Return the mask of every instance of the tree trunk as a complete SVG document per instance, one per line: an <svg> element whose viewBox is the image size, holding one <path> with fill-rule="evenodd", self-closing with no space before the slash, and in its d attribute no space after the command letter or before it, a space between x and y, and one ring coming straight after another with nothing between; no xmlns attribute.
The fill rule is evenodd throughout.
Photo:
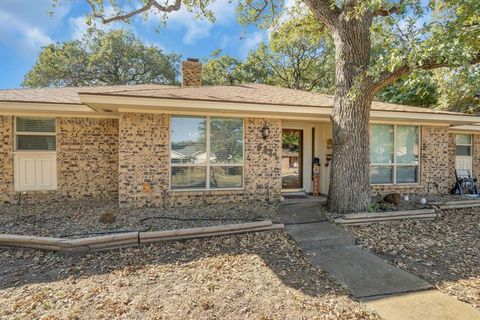
<svg viewBox="0 0 480 320"><path fill-rule="evenodd" d="M329 210L339 213L366 211L370 203L370 184L369 119L370 109L373 98L373 94L363 82L362 77L368 66L371 52L370 29L372 21L372 14L368 12L358 17L347 19L344 12L339 16L333 32L333 36L336 49L336 88L331 119L333 128L333 154L329 193Z"/></svg>

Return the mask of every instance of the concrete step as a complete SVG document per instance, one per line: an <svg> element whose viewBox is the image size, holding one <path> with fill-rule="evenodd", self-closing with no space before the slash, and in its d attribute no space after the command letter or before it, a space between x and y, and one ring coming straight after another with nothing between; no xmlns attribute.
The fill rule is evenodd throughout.
<svg viewBox="0 0 480 320"><path fill-rule="evenodd" d="M345 246L350 246L355 244L355 237L351 234L340 228L335 226L329 222L317 222L319 223L314 223L291 225L287 225L286 228L288 233L297 243L303 250L312 250L333 248Z"/></svg>
<svg viewBox="0 0 480 320"><path fill-rule="evenodd" d="M382 297L364 302L367 306L374 310L383 318L387 320L476 320L480 319L480 312L474 309L472 306L460 301L437 290L424 290L426 291L415 292L406 294Z"/></svg>

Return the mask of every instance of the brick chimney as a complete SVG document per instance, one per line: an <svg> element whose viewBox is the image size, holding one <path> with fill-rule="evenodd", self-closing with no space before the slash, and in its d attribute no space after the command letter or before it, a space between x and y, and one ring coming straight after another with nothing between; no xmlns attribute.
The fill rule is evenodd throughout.
<svg viewBox="0 0 480 320"><path fill-rule="evenodd" d="M187 58L187 60L182 62L182 87L193 87L202 85L202 65L199 61L199 59L191 58Z"/></svg>

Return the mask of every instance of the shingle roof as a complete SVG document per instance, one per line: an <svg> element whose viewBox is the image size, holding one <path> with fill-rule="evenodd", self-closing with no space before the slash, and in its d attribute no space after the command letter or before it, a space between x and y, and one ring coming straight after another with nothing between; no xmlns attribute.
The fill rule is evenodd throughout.
<svg viewBox="0 0 480 320"><path fill-rule="evenodd" d="M318 107L333 107L333 96L330 95L303 91L261 84L249 84L229 86L216 86L184 87L144 84L146 85L129 85L94 87L43 88L39 89L14 89L0 90L0 101L21 101L51 103L70 103L77 104L81 103L79 94L95 94L119 96L161 98L167 99L188 100L261 104ZM372 110L423 113L446 114L461 114L461 113L442 111L433 109L379 102L374 101L372 105Z"/></svg>
<svg viewBox="0 0 480 320"><path fill-rule="evenodd" d="M80 99L79 92L100 93L106 93L114 91L133 89L158 89L168 87L170 87L165 85L145 84L141 85L125 85L103 86L81 87L48 88L37 88L29 89L31 88L19 89L0 89L0 101L38 102L41 103L54 103L79 104L81 103Z"/></svg>

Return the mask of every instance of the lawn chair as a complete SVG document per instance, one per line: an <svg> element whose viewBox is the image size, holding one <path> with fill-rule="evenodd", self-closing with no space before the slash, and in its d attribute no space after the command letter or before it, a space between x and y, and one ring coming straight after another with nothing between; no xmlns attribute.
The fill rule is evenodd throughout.
<svg viewBox="0 0 480 320"><path fill-rule="evenodd" d="M452 191L453 194L458 194L463 195L467 194L474 195L478 196L477 179L470 174L470 170L464 169L456 169L455 174L456 180L454 189Z"/></svg>

